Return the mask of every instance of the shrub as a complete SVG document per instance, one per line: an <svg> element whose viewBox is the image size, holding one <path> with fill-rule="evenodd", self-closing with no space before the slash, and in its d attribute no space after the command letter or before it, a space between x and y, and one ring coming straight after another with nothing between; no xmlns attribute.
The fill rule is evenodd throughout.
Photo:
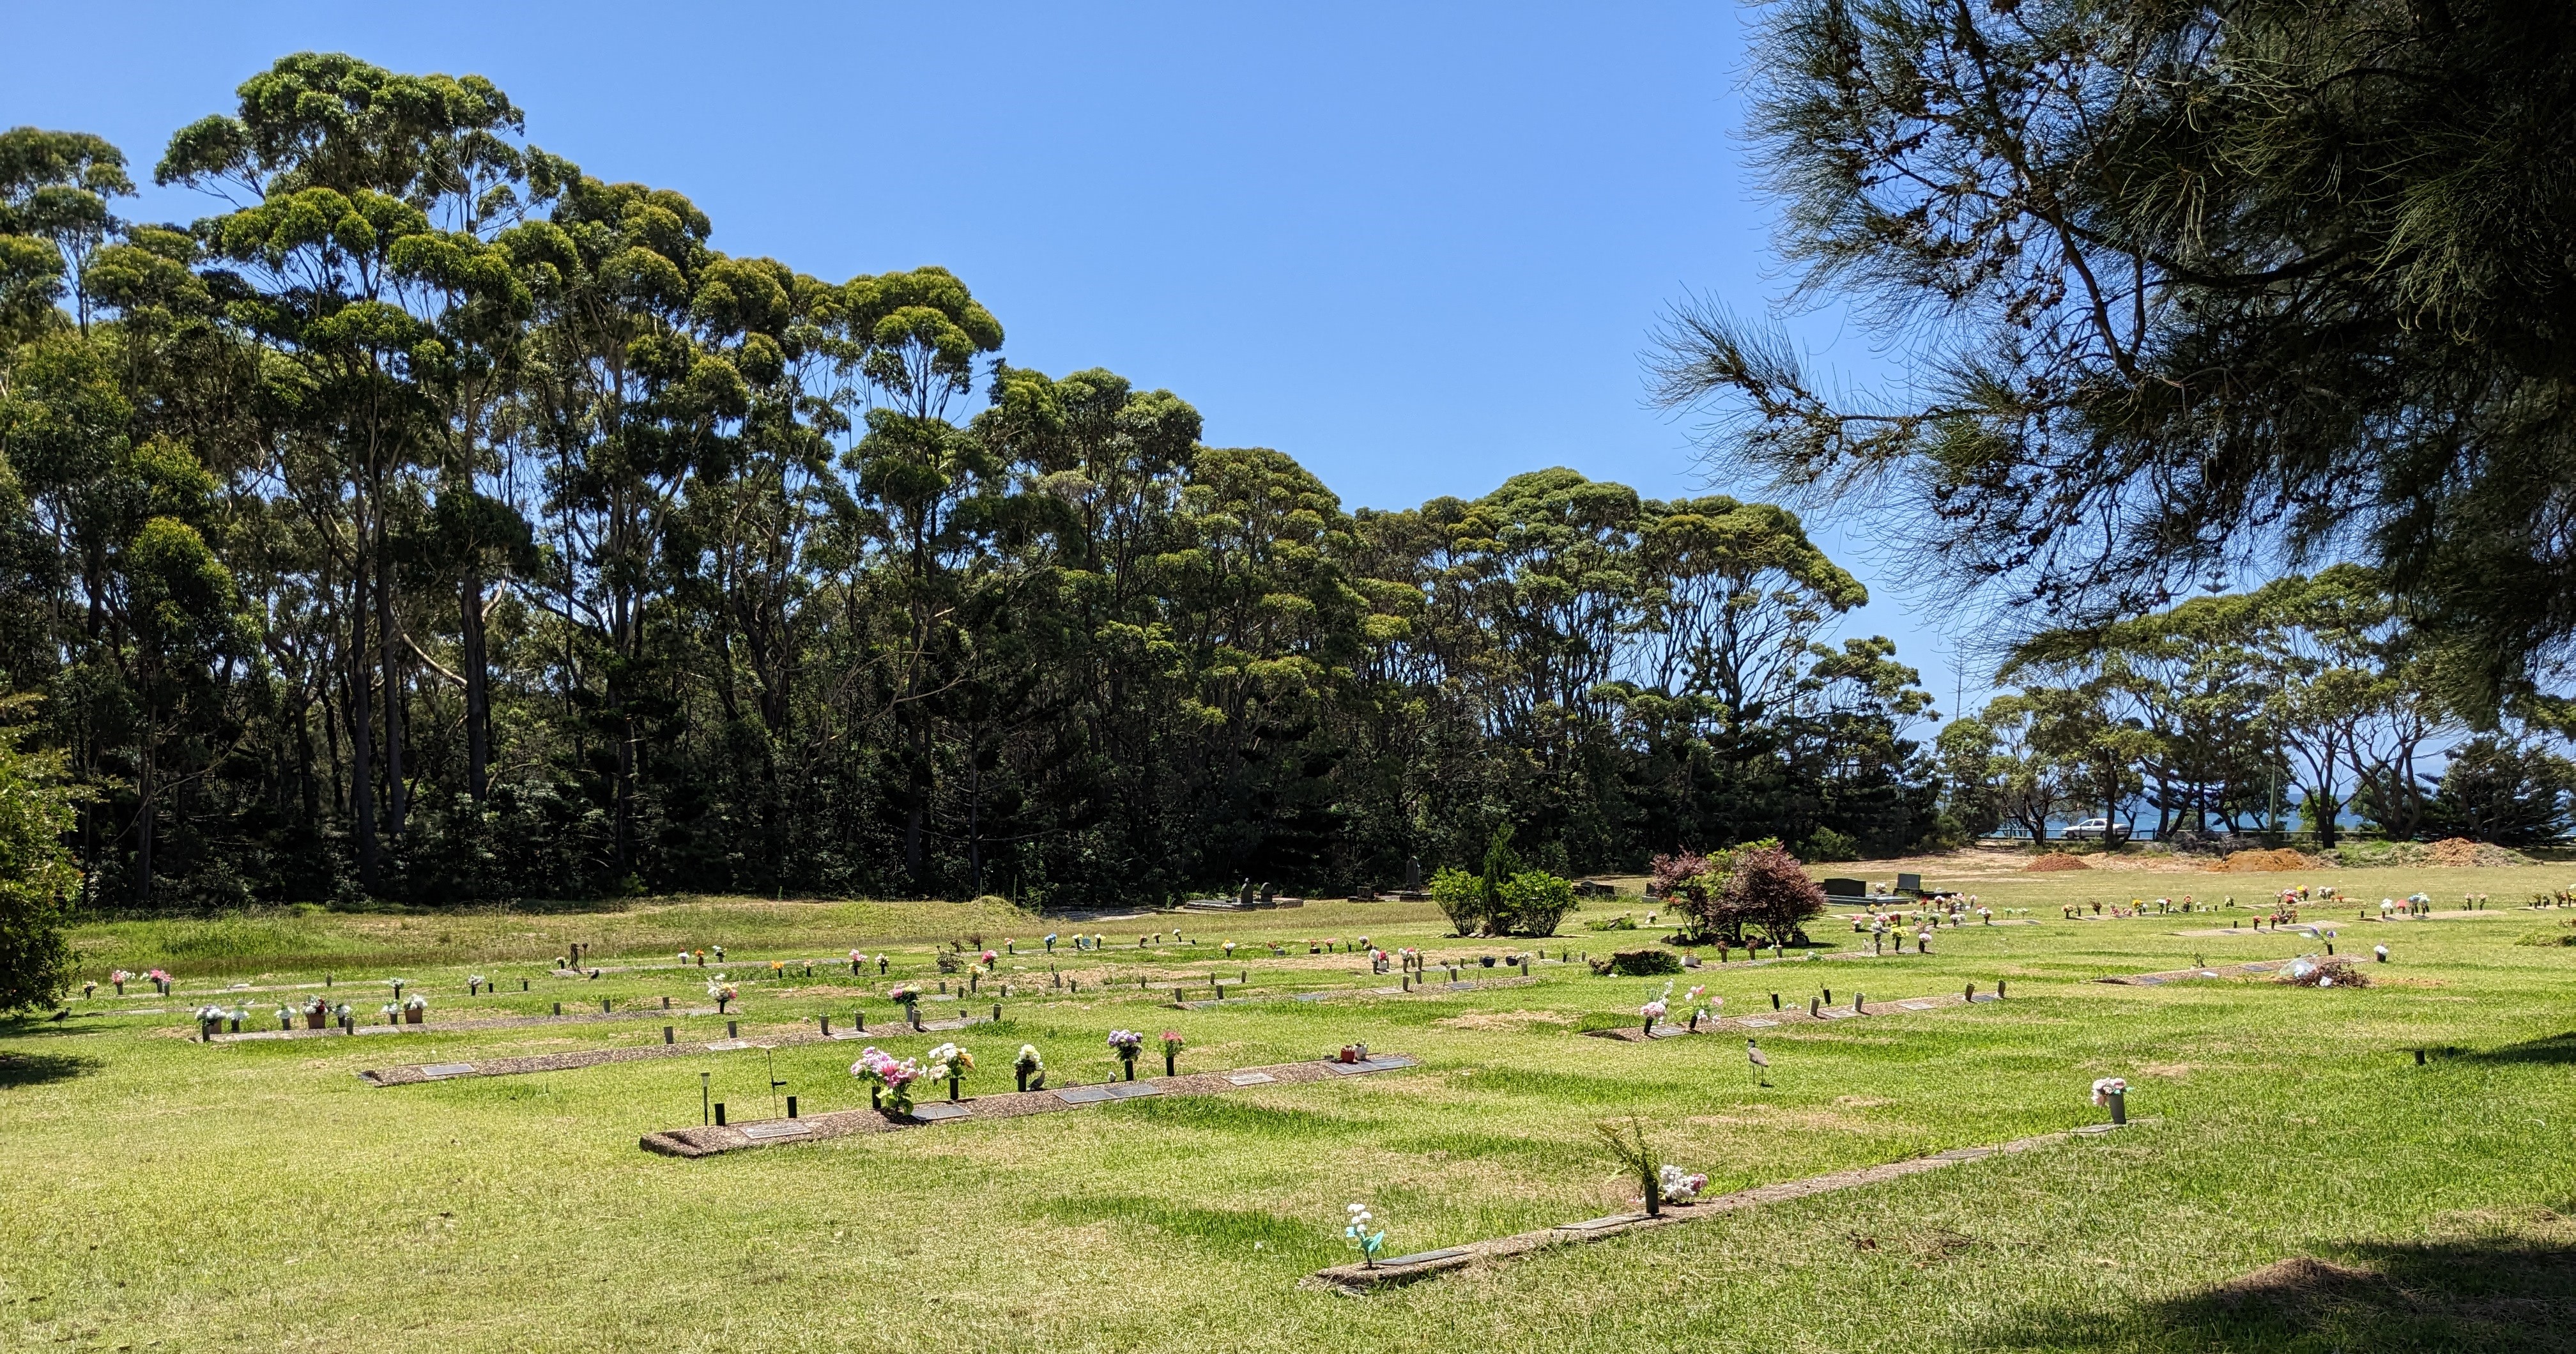
<svg viewBox="0 0 2576 1354"><path fill-rule="evenodd" d="M1807 859L1822 862L1840 862L1857 860L1860 856L1858 839L1828 827L1818 827L1809 839L1806 847Z"/></svg>
<svg viewBox="0 0 2576 1354"><path fill-rule="evenodd" d="M1429 882L1428 889L1432 899L1448 919L1456 933L1463 937L1480 934L1485 928L1490 916L1485 896L1484 881L1480 876L1451 867L1440 869Z"/></svg>
<svg viewBox="0 0 2576 1354"><path fill-rule="evenodd" d="M1529 870L1514 874L1501 886L1501 912L1494 920L1509 934L1536 937L1552 936L1564 916L1575 909L1577 903L1571 882L1546 871Z"/></svg>
<svg viewBox="0 0 2576 1354"><path fill-rule="evenodd" d="M1683 970L1679 957L1670 951L1661 949L1645 949L1615 953L1608 961L1594 961L1595 972L1619 976L1659 976L1677 974Z"/></svg>
<svg viewBox="0 0 2576 1354"><path fill-rule="evenodd" d="M1824 914L1827 904L1821 888L1807 877L1798 859L1775 844L1749 846L1734 853L1733 867L1723 887L1724 903L1739 923L1757 925L1777 943L1800 931L1805 921Z"/></svg>

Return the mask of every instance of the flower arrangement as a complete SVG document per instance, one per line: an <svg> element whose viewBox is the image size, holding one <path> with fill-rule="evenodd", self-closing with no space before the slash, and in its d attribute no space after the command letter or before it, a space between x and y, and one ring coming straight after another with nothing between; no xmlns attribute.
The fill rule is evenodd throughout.
<svg viewBox="0 0 2576 1354"><path fill-rule="evenodd" d="M1051 954L1058 939L1058 933L1050 932L1042 938L1047 953Z"/></svg>
<svg viewBox="0 0 2576 1354"><path fill-rule="evenodd" d="M913 1059L898 1059L873 1046L864 1049L851 1069L853 1076L870 1085L872 1106L895 1114L909 1114L912 1108L912 1085L923 1075L923 1070Z"/></svg>
<svg viewBox="0 0 2576 1354"><path fill-rule="evenodd" d="M380 1014L386 1017L386 1024L391 1025L399 1023L401 1008L398 1003L389 1002L380 1007Z"/></svg>
<svg viewBox="0 0 2576 1354"><path fill-rule="evenodd" d="M1713 1009L1723 1004L1723 997L1708 997L1704 985L1696 985L1685 994L1684 1004L1691 1009L1690 1028L1695 1031L1698 1023L1713 1014Z"/></svg>
<svg viewBox="0 0 2576 1354"><path fill-rule="evenodd" d="M1669 979L1658 994L1652 997L1640 1007L1639 1015L1644 1019L1644 1031L1650 1036L1657 1024L1668 1012L1668 1004L1672 983Z"/></svg>
<svg viewBox="0 0 2576 1354"><path fill-rule="evenodd" d="M2092 1105L2102 1107L2110 1105L2114 1097L2124 1096L2128 1088L2124 1079L2115 1077L2096 1079L2091 1088Z"/></svg>
<svg viewBox="0 0 2576 1354"><path fill-rule="evenodd" d="M680 965L685 966L689 964L690 960L690 952L684 949L676 953L676 960Z"/></svg>
<svg viewBox="0 0 2576 1354"><path fill-rule="evenodd" d="M354 1016L354 1011L350 1003L342 1002L332 1009L331 1015L333 1019L345 1027L349 1026Z"/></svg>
<svg viewBox="0 0 2576 1354"><path fill-rule="evenodd" d="M1686 1204L1693 1202L1707 1185L1706 1174L1686 1172L1676 1165L1666 1163L1660 1167L1659 1180L1663 1203Z"/></svg>
<svg viewBox="0 0 2576 1354"><path fill-rule="evenodd" d="M125 984L134 976L128 971L120 968L111 972L109 979L119 996L123 995Z"/></svg>
<svg viewBox="0 0 2576 1354"><path fill-rule="evenodd" d="M407 1023L419 1024L424 1022L426 1009L429 1004L427 997L423 994L416 993L403 1002L404 1018Z"/></svg>
<svg viewBox="0 0 2576 1354"><path fill-rule="evenodd" d="M1160 1037L1166 1068L1166 1076L1176 1075L1176 1060L1178 1052L1185 1046L1185 1038L1179 1031L1165 1030Z"/></svg>
<svg viewBox="0 0 2576 1354"><path fill-rule="evenodd" d="M1646 1210L1650 1216L1660 1215L1663 1196L1662 1181L1664 1167L1659 1163L1643 1129L1643 1121L1631 1114L1624 1122L1604 1121L1596 1124L1596 1131L1614 1156L1640 1185Z"/></svg>
<svg viewBox="0 0 2576 1354"><path fill-rule="evenodd" d="M1230 958L1236 950L1236 942L1229 940L1223 943L1222 948L1223 953Z"/></svg>
<svg viewBox="0 0 2576 1354"><path fill-rule="evenodd" d="M1123 1066L1126 1080L1134 1081L1134 1065L1143 1041L1143 1035L1129 1030L1115 1029L1107 1037L1107 1044L1120 1060Z"/></svg>
<svg viewBox="0 0 2576 1354"><path fill-rule="evenodd" d="M992 950L986 949L980 952L980 962L987 971L991 971L995 968L998 955Z"/></svg>
<svg viewBox="0 0 2576 1354"><path fill-rule="evenodd" d="M147 972L146 977L152 981L162 995L169 995L173 981L172 977L166 970L155 968Z"/></svg>
<svg viewBox="0 0 2576 1354"><path fill-rule="evenodd" d="M196 1010L193 1015L200 1027L201 1037L210 1037L229 1015L226 1009L217 1005L207 1005Z"/></svg>
<svg viewBox="0 0 2576 1354"><path fill-rule="evenodd" d="M1017 1089L1023 1092L1033 1089L1032 1082L1034 1078L1037 1088L1043 1088L1043 1062L1038 1050L1031 1044L1024 1044L1012 1064L1017 1078Z"/></svg>
<svg viewBox="0 0 2576 1354"><path fill-rule="evenodd" d="M490 980L482 975L474 975L469 978L470 992L478 993L481 987L488 984Z"/></svg>
<svg viewBox="0 0 2576 1354"><path fill-rule="evenodd" d="M875 963L882 977L888 970L888 959L885 954L880 953L875 956Z"/></svg>
<svg viewBox="0 0 2576 1354"><path fill-rule="evenodd" d="M968 1051L953 1043L943 1043L928 1054L921 1068L921 1075L934 1080L943 1080L948 1083L949 1099L953 1102L959 1098L959 1087L965 1072L973 1068L975 1060Z"/></svg>
<svg viewBox="0 0 2576 1354"><path fill-rule="evenodd" d="M1373 1233L1369 1230L1375 1223L1374 1214L1363 1203L1353 1202L1346 1206L1345 1238L1348 1246L1361 1252L1365 1266L1374 1268L1376 1255L1382 1252L1387 1234L1382 1228Z"/></svg>
<svg viewBox="0 0 2576 1354"><path fill-rule="evenodd" d="M720 1014L727 1010L730 1001L738 997L738 987L726 980L726 975L720 973L706 988L708 996L717 1001Z"/></svg>

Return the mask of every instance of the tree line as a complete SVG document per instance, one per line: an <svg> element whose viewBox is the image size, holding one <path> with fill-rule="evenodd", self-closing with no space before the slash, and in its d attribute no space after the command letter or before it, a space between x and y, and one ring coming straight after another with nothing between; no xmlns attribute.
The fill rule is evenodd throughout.
<svg viewBox="0 0 2576 1354"><path fill-rule="evenodd" d="M2042 632L2015 645L1997 676L2019 686L1942 728L1936 747L1952 810L1964 831L1984 832L2005 824L2044 840L2054 824L2089 814L2151 819L2156 838L2226 837L2296 826L2332 848L2349 816L2389 839L2457 836L2518 846L2556 839L2568 829L2576 767L2544 744L2549 725L2507 719L2482 733L2442 695L2441 650L2412 625L2375 570L2343 563L2307 576L2290 575L2244 593L2210 595L2109 625Z"/></svg>
<svg viewBox="0 0 2576 1354"><path fill-rule="evenodd" d="M600 179L526 141L522 111L486 79L393 73L346 56L304 53L246 80L234 108L177 130L151 178L207 194L210 214L185 226L125 221L126 157L99 137L23 128L0 135L0 656L24 740L59 761L77 802L68 840L90 906L161 908L380 898L421 904L670 891L958 896L991 892L1042 905L1163 900L1249 878L1312 892L1396 881L1412 859L1474 866L1504 826L1532 866L1565 872L1636 866L1675 845L1776 837L1823 859L1902 849L1943 832L1931 754L1910 738L1931 705L1885 639L1824 640L1866 593L1780 507L1717 496L1659 501L1558 468L1405 510L1351 510L1288 454L1205 445L1191 404L1100 369L1050 375L1006 362L1003 326L959 278L936 266L830 281L710 247L714 223L678 191Z"/></svg>

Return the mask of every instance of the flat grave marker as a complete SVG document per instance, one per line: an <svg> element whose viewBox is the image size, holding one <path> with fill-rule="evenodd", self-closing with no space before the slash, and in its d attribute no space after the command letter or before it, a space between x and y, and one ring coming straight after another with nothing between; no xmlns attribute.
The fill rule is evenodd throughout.
<svg viewBox="0 0 2576 1354"><path fill-rule="evenodd" d="M967 1104L941 1101L917 1105L910 1114L913 1118L928 1121L935 1121L967 1117L971 1112Z"/></svg>
<svg viewBox="0 0 2576 1354"><path fill-rule="evenodd" d="M740 1130L744 1135L757 1141L775 1140L806 1135L811 1132L810 1126L798 1121L773 1121L741 1126Z"/></svg>
<svg viewBox="0 0 2576 1354"><path fill-rule="evenodd" d="M1116 1098L1114 1092L1107 1086L1077 1086L1054 1091L1057 1098L1067 1104L1078 1105L1102 1103Z"/></svg>
<svg viewBox="0 0 2576 1354"><path fill-rule="evenodd" d="M472 1063L444 1063L427 1065L421 1068L422 1074L432 1080L473 1074L476 1069Z"/></svg>
<svg viewBox="0 0 2576 1354"><path fill-rule="evenodd" d="M1227 1075L1226 1081L1237 1086L1244 1086L1271 1083L1276 1079L1268 1073L1252 1072Z"/></svg>

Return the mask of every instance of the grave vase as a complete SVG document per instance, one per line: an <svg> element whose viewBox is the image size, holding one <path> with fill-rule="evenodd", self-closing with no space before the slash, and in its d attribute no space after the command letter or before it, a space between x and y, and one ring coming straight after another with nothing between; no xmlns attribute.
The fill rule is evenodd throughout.
<svg viewBox="0 0 2576 1354"><path fill-rule="evenodd" d="M415 1025L423 1024L425 1019L425 1008L413 1007L407 1007L404 1013L405 1023Z"/></svg>

